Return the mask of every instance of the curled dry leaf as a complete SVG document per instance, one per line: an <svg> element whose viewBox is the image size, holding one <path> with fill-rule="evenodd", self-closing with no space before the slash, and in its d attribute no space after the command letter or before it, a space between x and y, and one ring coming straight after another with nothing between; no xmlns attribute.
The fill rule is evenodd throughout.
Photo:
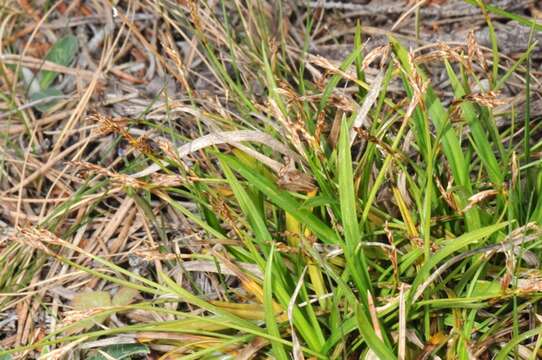
<svg viewBox="0 0 542 360"><path fill-rule="evenodd" d="M356 134L356 130L361 128L366 122L369 111L376 101L381 89L385 73L384 69L381 69L371 84L371 87L362 105L359 110L357 115L353 123L350 135L350 145L354 142Z"/></svg>
<svg viewBox="0 0 542 360"><path fill-rule="evenodd" d="M241 130L237 131L228 131L212 133L201 137L190 142L178 148L177 149L177 154L180 159L194 152L210 146L222 144L233 144L246 141L247 142L254 142L264 144L277 151L296 160L300 160L300 156L270 135L259 131L247 130ZM141 171L131 175L132 178L139 178L150 175L160 170L162 166L166 166L170 165L164 162L161 164L154 164Z"/></svg>
<svg viewBox="0 0 542 360"><path fill-rule="evenodd" d="M473 195L468 199L469 201L467 205L462 211L465 212L472 208L473 207L477 204L489 198L491 198L495 196L500 193L496 190L492 189L488 190L485 190Z"/></svg>

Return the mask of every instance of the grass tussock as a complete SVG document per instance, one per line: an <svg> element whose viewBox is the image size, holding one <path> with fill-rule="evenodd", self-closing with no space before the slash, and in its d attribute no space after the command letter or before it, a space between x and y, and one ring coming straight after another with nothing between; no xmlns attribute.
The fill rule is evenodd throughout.
<svg viewBox="0 0 542 360"><path fill-rule="evenodd" d="M332 2L234 1L122 2L55 2L40 8L24 0L0 5L0 312L0 358L89 359L292 359L536 359L542 356L541 318L542 182L539 114L535 106L539 90L536 52L539 26L528 16L537 14L533 8L469 1L456 3L447 15L468 10L475 26L487 30L488 47L476 31L466 31L462 41L427 41L424 17L442 18L446 4L410 4L382 19L369 5ZM529 30L521 51L508 53L498 30L512 22ZM355 12L371 25L364 26L347 11ZM336 49L349 45L345 55Z"/></svg>

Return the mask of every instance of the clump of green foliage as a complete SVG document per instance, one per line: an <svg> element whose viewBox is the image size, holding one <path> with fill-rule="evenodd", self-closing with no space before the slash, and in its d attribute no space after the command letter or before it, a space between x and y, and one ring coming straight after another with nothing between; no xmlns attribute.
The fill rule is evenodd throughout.
<svg viewBox="0 0 542 360"><path fill-rule="evenodd" d="M90 253L82 252L107 272L85 267L61 257L64 262L114 284L135 289L144 296L130 305L107 306L94 316L102 322L109 314L133 311L156 313L169 320L107 328L66 336L63 328L30 347L40 347L82 339L108 338L119 334L133 334L144 344L142 333L168 334L161 341L171 346L170 355L185 359L246 358L258 353L279 359L300 358L336 359L347 358L414 359L437 355L443 358L467 359L487 353L500 360L521 352L535 359L540 353L542 327L537 320L542 277L537 262L542 247L542 174L534 154L542 145L530 136L541 127L530 122L529 111L520 119L515 108L500 114L504 88L512 75L525 78L525 98L530 99L529 57L534 45L513 64L499 58L497 43L489 54L472 42L462 48L439 46L411 53L390 35L389 44L367 53L363 48L363 26L353 29L355 49L339 64L309 54L310 36L317 18L307 14L297 38L281 15L286 9L224 2L220 15L203 5L192 8L190 15L181 9L162 8L174 34L196 40L213 82L207 94L182 81L195 130L190 140L171 122L138 121L163 134L170 142L187 141L212 133L221 135L189 155L164 146L159 154L143 151L121 171L132 175L156 163L158 170L181 181L175 185L160 182L151 173L123 186L157 229L164 225L152 207L157 202L187 218L206 245L183 258L165 260L152 276L145 277ZM222 300L208 300L206 292L182 287L170 271L188 258L215 263ZM437 87L431 76L436 67L447 74L447 87ZM49 233L48 244L83 251ZM172 247L165 233L158 231L163 253ZM55 215L42 225L53 231ZM185 207L186 201L197 205L197 213ZM177 57L180 80L186 75ZM483 59L487 54L493 61L488 65Z"/></svg>

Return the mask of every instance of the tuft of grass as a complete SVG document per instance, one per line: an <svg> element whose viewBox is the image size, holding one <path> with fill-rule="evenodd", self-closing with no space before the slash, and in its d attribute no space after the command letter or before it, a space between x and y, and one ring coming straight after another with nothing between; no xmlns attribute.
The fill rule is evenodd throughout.
<svg viewBox="0 0 542 360"><path fill-rule="evenodd" d="M539 262L542 246L542 174L538 157L540 128L531 117L534 75L531 56L537 44L529 39L526 51L514 60L500 54L491 13L530 24L534 32L540 26L526 18L475 0L489 29L491 49L482 48L472 36L464 46L427 46L409 51L390 31L386 44L368 52L364 47L364 24L357 23L350 40L354 49L339 62L311 53L326 16L291 2L239 1L133 4L158 21L152 31L138 23L131 5L115 4L117 32L103 34L103 53L97 68L111 91L112 75L136 95L144 86L120 64L124 56L140 60L142 47L151 54L154 66L178 83L172 94L166 84L155 94L130 104L138 111L113 106L133 95L120 94L109 103L91 98L92 88L84 89L81 100L59 101L50 109L21 106L19 96L30 61L26 58L21 74L1 63L3 100L0 128L9 130L1 138L0 201L5 201L6 233L0 240L0 314L16 314L17 322L9 337L0 337L0 357L134 358L148 354L165 359L293 358L330 359L364 358L397 359L443 358L468 359L489 354L492 359L539 358L542 344L538 312L542 286ZM61 72L81 56L73 34L59 39L43 57L62 66L37 72L42 87L60 86ZM512 97L526 104L522 119L516 120L515 108L506 107ZM38 150L33 144L51 134L57 142L48 150ZM416 9L416 38L420 38L422 16ZM97 113L87 118L81 116L91 101ZM524 79L525 88L515 93L513 79ZM37 314L47 319L41 329L31 317ZM12 25L9 18L22 15L12 11L0 30ZM97 88L97 75L86 84ZM64 107L68 113L54 122Z"/></svg>

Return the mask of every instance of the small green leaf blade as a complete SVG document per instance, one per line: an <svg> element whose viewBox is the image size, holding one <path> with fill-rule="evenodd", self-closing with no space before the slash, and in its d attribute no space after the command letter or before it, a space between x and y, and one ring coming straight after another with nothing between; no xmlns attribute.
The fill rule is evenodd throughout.
<svg viewBox="0 0 542 360"><path fill-rule="evenodd" d="M46 55L45 60L64 66L68 66L74 59L78 49L78 44L76 36L70 34L63 37L56 41ZM53 82L58 74L57 72L47 70L43 70L41 74L40 86L42 90L48 89Z"/></svg>

